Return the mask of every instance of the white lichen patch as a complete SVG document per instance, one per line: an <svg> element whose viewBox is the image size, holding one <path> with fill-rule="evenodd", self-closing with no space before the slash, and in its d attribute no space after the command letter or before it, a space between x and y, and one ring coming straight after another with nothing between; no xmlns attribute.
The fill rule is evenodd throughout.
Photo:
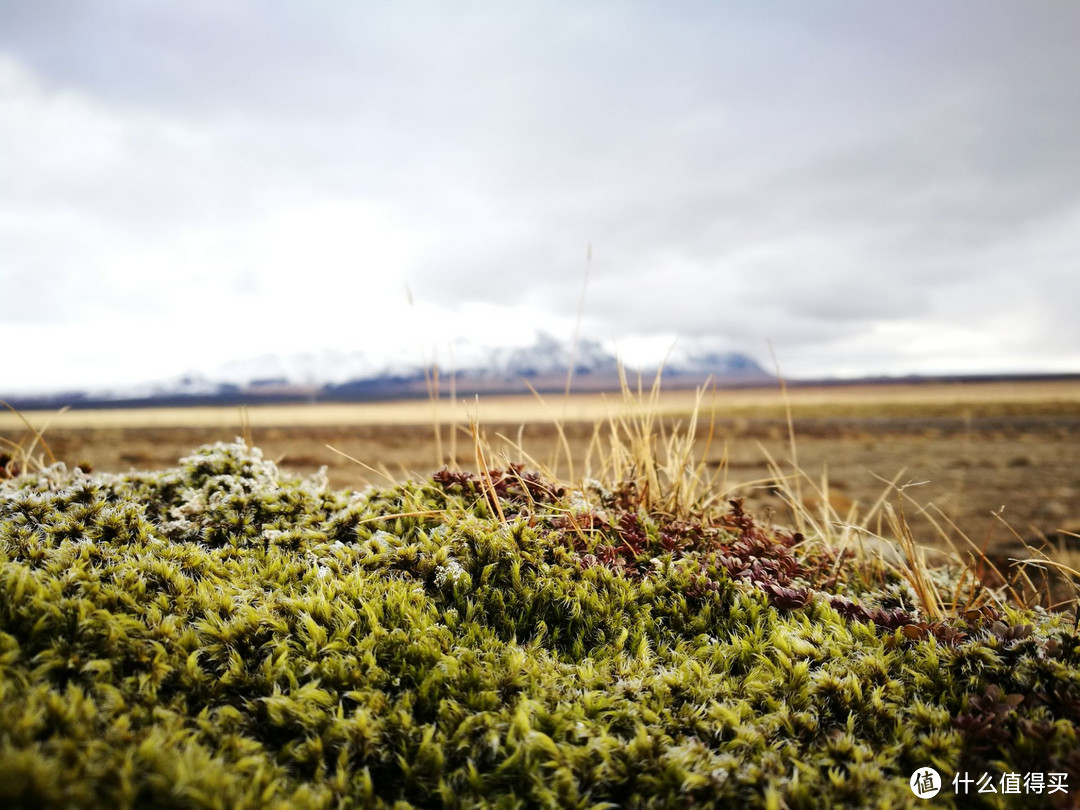
<svg viewBox="0 0 1080 810"><path fill-rule="evenodd" d="M437 566L435 570L434 582L436 587L440 589L452 587L467 580L469 575L457 560L452 559L443 565Z"/></svg>

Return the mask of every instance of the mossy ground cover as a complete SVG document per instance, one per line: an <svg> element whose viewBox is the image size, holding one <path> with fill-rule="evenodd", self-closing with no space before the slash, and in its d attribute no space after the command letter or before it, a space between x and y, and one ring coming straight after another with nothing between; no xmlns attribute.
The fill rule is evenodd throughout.
<svg viewBox="0 0 1080 810"><path fill-rule="evenodd" d="M330 490L323 480L286 478L256 450L241 442L203 447L173 469L153 474L91 475L57 465L0 481L0 805L7 807L743 807L924 806L908 787L911 773L929 765L945 776L943 791L925 806L1072 806L1080 790L1080 645L1071 616L997 606L926 615L906 578L796 533L760 524L735 501L715 517L669 516L647 510L633 487L563 487L517 468L481 476L456 471L360 492ZM1002 795L1002 774L1065 773L1068 791ZM956 796L949 781L956 773L989 774L1000 792Z"/></svg>

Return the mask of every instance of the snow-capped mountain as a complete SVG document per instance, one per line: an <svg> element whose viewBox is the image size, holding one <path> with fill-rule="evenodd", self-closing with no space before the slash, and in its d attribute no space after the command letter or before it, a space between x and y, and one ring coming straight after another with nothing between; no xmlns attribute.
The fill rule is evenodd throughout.
<svg viewBox="0 0 1080 810"><path fill-rule="evenodd" d="M463 340L455 342L448 357L449 365L441 366L443 373L452 372L462 377L485 379L528 379L553 375L565 377L570 364L574 365L575 373L613 373L617 371L617 360L596 341L583 340L575 347L568 343L561 342L547 334L540 333L532 345L513 347L495 347L479 345Z"/></svg>
<svg viewBox="0 0 1080 810"><path fill-rule="evenodd" d="M232 363L220 370L220 380L247 390L293 387L318 390L322 396L386 396L426 392L425 376L437 367L440 378L455 377L460 391L526 391L522 379L539 389L561 389L572 363L576 390L617 389L619 363L615 353L594 340L580 340L576 346L541 333L530 346L489 346L461 339L427 357L377 362L363 352L331 352L299 354L291 357L268 355L243 363ZM744 383L769 380L768 376L751 357L738 353L690 347L673 353L664 366L664 378L695 384L711 376L721 383ZM627 368L628 372L655 373L654 368Z"/></svg>
<svg viewBox="0 0 1080 810"><path fill-rule="evenodd" d="M462 339L424 357L422 352L375 357L367 352L332 350L285 355L265 354L241 361L231 361L210 372L191 372L172 379L121 389L64 393L64 401L85 407L111 404L222 403L299 400L365 400L428 395L427 379L436 368L445 388L447 379L452 376L462 397L477 393L526 393L525 381L538 391L563 391L569 366L573 363L573 391L617 390L619 383L617 354L597 341L583 339L575 346L540 333L531 345L489 346ZM711 376L719 385L762 383L771 379L754 360L743 354L690 345L673 351L664 364L664 384L679 387L702 384ZM626 374L655 374L656 366L636 367L626 364ZM48 407L53 397L47 397L34 403Z"/></svg>

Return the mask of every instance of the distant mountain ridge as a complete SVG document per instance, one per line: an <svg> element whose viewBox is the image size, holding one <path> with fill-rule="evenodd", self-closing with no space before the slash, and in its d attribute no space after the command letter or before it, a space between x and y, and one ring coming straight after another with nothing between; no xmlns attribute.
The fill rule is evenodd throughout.
<svg viewBox="0 0 1080 810"><path fill-rule="evenodd" d="M527 393L530 385L539 392L564 391L569 366L573 363L573 391L606 391L619 389L618 358L595 340L582 340L574 347L542 332L531 346L487 346L458 341L448 362L375 361L367 353L331 350L283 355L268 354L224 365L211 375L190 373L171 380L121 389L94 391L74 391L16 399L15 406L24 409L70 404L79 407L128 407L185 404L193 405L311 401L359 401L428 396L428 377L437 369L445 395L451 375L458 395ZM741 353L691 349L673 353L663 367L665 388L692 387L713 379L720 386L758 385L773 380L751 357ZM627 375L655 375L656 368L626 368Z"/></svg>

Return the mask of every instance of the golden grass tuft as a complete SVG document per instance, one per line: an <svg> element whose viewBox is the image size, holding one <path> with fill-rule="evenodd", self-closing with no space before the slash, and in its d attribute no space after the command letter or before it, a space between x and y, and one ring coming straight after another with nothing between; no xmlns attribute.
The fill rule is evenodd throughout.
<svg viewBox="0 0 1080 810"><path fill-rule="evenodd" d="M4 400L0 400L0 404L13 413L29 431L31 439L27 445L0 437L0 447L7 448L3 455L5 460L0 471L4 474L0 477L12 477L25 472L40 472L50 465L56 463L56 459L44 436L49 423L38 429L15 408ZM64 406L55 416L59 416L69 409ZM44 454L34 455L39 444Z"/></svg>

